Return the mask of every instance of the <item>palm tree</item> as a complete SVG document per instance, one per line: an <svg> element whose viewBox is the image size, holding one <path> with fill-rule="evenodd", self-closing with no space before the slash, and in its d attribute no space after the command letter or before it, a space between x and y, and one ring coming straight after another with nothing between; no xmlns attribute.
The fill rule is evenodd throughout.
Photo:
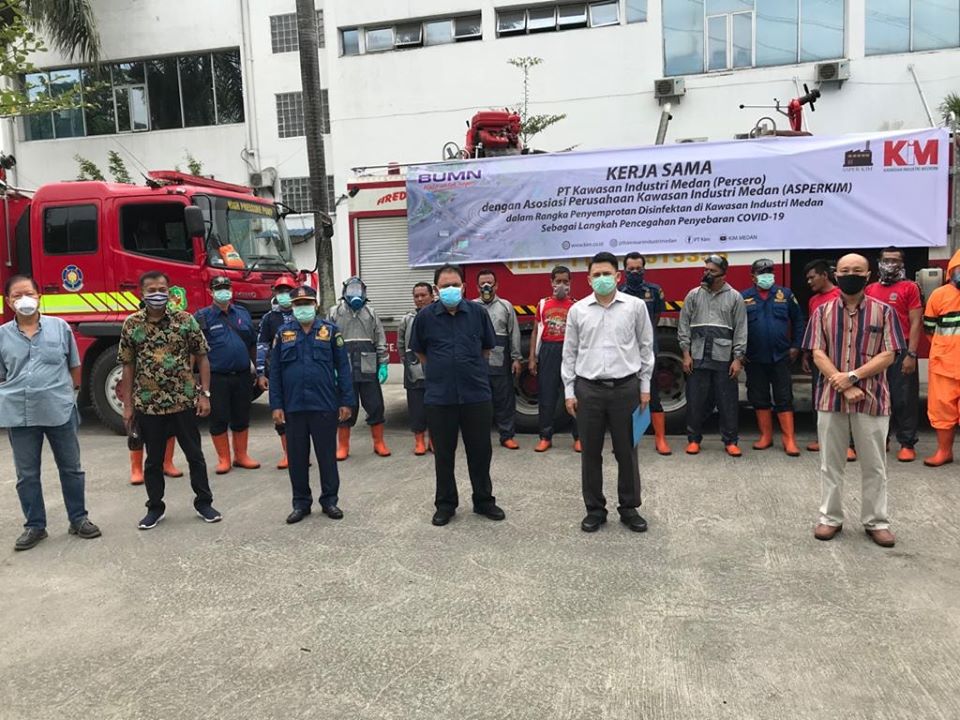
<svg viewBox="0 0 960 720"><path fill-rule="evenodd" d="M959 123L960 121L960 94L954 92L947 95L942 102L939 108L942 115L946 117L948 115L952 112Z"/></svg>
<svg viewBox="0 0 960 720"><path fill-rule="evenodd" d="M91 0L0 0L0 28L9 27L21 19L25 20L34 28L44 33L50 40L55 48L68 57L96 63L99 58L100 50L100 41L96 26Z"/></svg>

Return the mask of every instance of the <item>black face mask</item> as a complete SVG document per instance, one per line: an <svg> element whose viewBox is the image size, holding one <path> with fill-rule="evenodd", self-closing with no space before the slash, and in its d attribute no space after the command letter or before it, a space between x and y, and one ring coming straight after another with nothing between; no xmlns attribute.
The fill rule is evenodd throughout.
<svg viewBox="0 0 960 720"><path fill-rule="evenodd" d="M856 295L863 291L866 285L868 278L862 275L851 275L836 276L836 283L843 294L850 296Z"/></svg>
<svg viewBox="0 0 960 720"><path fill-rule="evenodd" d="M634 289L641 289L644 283L644 273L643 269L638 271L628 271L626 274L626 283L629 288Z"/></svg>
<svg viewBox="0 0 960 720"><path fill-rule="evenodd" d="M714 276L707 270L702 277L701 284L711 287L714 285L715 280L719 279L722 276Z"/></svg>

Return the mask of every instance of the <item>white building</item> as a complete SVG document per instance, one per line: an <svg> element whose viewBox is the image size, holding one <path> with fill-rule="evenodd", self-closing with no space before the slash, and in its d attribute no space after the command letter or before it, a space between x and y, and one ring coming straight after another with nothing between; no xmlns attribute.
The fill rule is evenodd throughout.
<svg viewBox="0 0 960 720"><path fill-rule="evenodd" d="M799 95L804 82L824 92L814 114L806 113L807 129L819 135L926 126L938 120L937 106L948 92L960 92L960 0L608 0L517 4L502 0L321 0L323 25L322 71L329 96L328 168L334 176L332 197L342 197L353 167L439 160L446 141L463 142L465 123L476 110L518 105L522 94L521 74L507 59L532 55L544 59L531 73L531 113L565 113L568 117L536 138L535 147L547 150L648 144L654 140L661 110L654 86L659 78L682 79L685 91L675 102L667 142L699 138L721 139L749 131L762 115L772 115L782 129L788 121L771 110L741 110L738 105L767 105ZM305 208L307 167L299 93L300 85L293 0L98 0L95 5L109 77L96 109L6 122L2 148L19 158L17 182L26 187L77 176L76 154L92 160L106 171L108 150L119 151L131 171L186 165L188 152L203 163L203 173L245 184L256 174L292 207ZM52 71L53 84L91 79L54 53L34 58L36 66ZM346 212L339 212L337 241L339 277L348 273ZM303 266L312 266L312 248L300 247L296 253ZM293 228L310 220L293 218Z"/></svg>

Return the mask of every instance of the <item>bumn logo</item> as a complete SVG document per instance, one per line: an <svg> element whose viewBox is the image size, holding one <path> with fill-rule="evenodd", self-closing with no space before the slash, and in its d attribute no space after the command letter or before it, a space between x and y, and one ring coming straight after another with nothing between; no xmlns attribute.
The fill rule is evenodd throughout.
<svg viewBox="0 0 960 720"><path fill-rule="evenodd" d="M916 140L889 140L884 143L883 162L884 168L905 168L918 169L924 166L932 168L938 167L939 151L939 141L934 139L923 142Z"/></svg>

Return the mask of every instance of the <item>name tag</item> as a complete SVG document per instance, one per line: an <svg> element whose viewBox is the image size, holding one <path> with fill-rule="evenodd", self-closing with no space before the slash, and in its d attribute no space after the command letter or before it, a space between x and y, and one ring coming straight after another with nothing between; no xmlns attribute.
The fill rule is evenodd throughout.
<svg viewBox="0 0 960 720"><path fill-rule="evenodd" d="M283 331L281 334L281 342L286 343L295 342L297 337L296 331Z"/></svg>

